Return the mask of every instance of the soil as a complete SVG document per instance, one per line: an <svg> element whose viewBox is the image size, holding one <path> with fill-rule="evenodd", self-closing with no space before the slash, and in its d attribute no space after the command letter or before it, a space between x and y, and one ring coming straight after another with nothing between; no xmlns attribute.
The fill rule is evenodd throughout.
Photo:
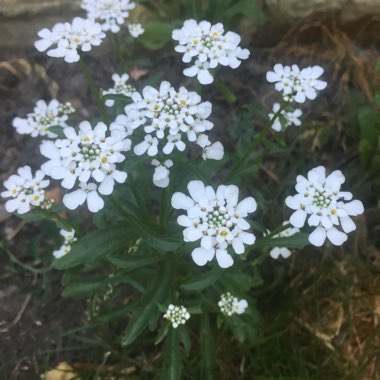
<svg viewBox="0 0 380 380"><path fill-rule="evenodd" d="M75 361L86 355L72 348L66 351L62 348L76 346L77 342L69 338L59 337L63 332L81 325L85 322L86 300L66 299L61 297L61 273L57 271L49 272L48 277L43 279L11 262L0 245L0 379L9 380L17 379L34 380L49 367L63 361ZM43 161L38 152L39 140L17 134L10 124L15 116L23 117L30 112L37 100L57 97L61 101L70 101L77 110L73 122L89 118L96 114L96 107L78 65L65 63L30 50L13 53L2 52L0 60L0 177L3 181L20 166L28 164L37 169ZM280 60L285 63L318 64L328 67L335 54L333 45L329 49L316 51L307 44L297 43L294 33L294 40L287 45L277 39L270 46L263 44L258 48L251 39L253 59L236 70L226 71L223 79L244 102L259 102L269 107L271 89L263 79L268 68ZM0 203L0 235L8 248L21 262L41 269L47 259L46 254L34 256L33 244L38 237L42 248L51 247L54 239L36 224L25 224L15 217L8 215ZM120 72L116 61L110 58L109 47L102 47L102 51L87 58L90 69L99 87L105 87L111 84L111 73ZM163 72L163 77L176 86L183 81L180 69L183 65L174 54L161 55L143 50L141 54L148 54L152 57L154 70ZM321 110L333 110L339 101L338 97L332 96L334 86L342 83L336 65L327 71L328 82L332 84L316 107L309 106L305 108L305 113L312 118ZM231 115L219 92L206 89L202 95L216 99L215 122L223 127L218 133L229 149L225 131L231 121ZM367 47L355 46L354 54L368 67L373 64L378 53L367 41ZM365 88L365 83L352 76L349 85ZM323 33L319 35L321 46L325 43ZM137 81L137 85L143 82L143 77Z"/></svg>

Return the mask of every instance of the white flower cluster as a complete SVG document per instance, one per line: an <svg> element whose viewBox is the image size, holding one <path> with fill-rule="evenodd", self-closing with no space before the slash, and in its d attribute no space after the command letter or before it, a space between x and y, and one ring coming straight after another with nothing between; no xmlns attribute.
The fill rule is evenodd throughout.
<svg viewBox="0 0 380 380"><path fill-rule="evenodd" d="M172 197L171 203L174 208L186 210L187 215L180 215L177 220L178 224L186 228L183 232L184 242L192 242L201 239L200 246L192 251L192 257L195 263L200 266L204 265L215 257L220 267L225 268L232 266L234 261L228 250L231 247L236 254L242 254L245 250L244 244L251 245L255 243L255 237L252 233L246 232L251 226L244 218L249 214L255 211L257 207L256 201L251 197L246 198L238 203L239 189L233 185L226 186L221 184L216 191L210 186L205 186L202 181L190 181L187 187L191 197L179 192L174 193Z"/></svg>
<svg viewBox="0 0 380 380"><path fill-rule="evenodd" d="M48 129L53 126L66 127L66 122L69 115L76 111L69 102L63 104L54 99L47 103L43 100L38 100L32 113L29 113L26 118L22 118L16 117L12 123L18 133L23 134L29 134L33 137L42 136L46 136L49 138L54 138L58 136Z"/></svg>
<svg viewBox="0 0 380 380"><path fill-rule="evenodd" d="M295 109L292 111L287 111L284 109L280 111L280 107L281 107L279 103L275 103L273 106L272 113L268 114L270 121L274 118L277 113L280 113L285 123L285 126L282 125L280 119L279 115L277 115L275 119L273 121L271 128L276 131L280 132L284 130L289 126L291 125L300 126L301 122L299 118L302 116L302 111L299 109Z"/></svg>
<svg viewBox="0 0 380 380"><path fill-rule="evenodd" d="M94 22L98 22L101 26L103 31L111 31L112 33L116 33L120 31L120 25L124 24L125 20L129 15L129 11L135 8L135 3L128 0L82 0L82 7L87 13L87 17Z"/></svg>
<svg viewBox="0 0 380 380"><path fill-rule="evenodd" d="M276 247L272 248L269 254L273 259L277 259L280 257L286 258L290 257L291 253L292 253L288 248L284 247ZM290 227L285 230L273 236L273 239L277 238L290 237L301 231L297 228L293 227ZM285 225L289 224L289 221L285 221L284 220L283 225Z"/></svg>
<svg viewBox="0 0 380 380"><path fill-rule="evenodd" d="M173 328L177 328L180 325L184 325L189 318L190 318L190 314L184 306L178 306L171 304L168 307L166 312L163 317L171 322Z"/></svg>
<svg viewBox="0 0 380 380"><path fill-rule="evenodd" d="M92 20L77 17L73 19L72 23L58 23L50 30L46 28L39 31L38 35L41 39L36 41L34 45L38 51L42 52L47 51L47 55L51 57L62 58L69 63L80 61L80 56L79 52L87 52L91 50L92 46L99 46L106 35L102 30L101 25L92 21Z"/></svg>
<svg viewBox="0 0 380 380"><path fill-rule="evenodd" d="M345 178L340 170L335 170L326 177L326 169L322 165L313 169L308 172L307 178L301 175L297 176L296 190L298 194L286 198L285 202L287 206L295 211L291 216L289 220L294 227L300 228L304 226L306 221L310 227L315 227L314 231L309 235L309 242L316 246L322 246L327 238L333 245L341 245L348 239L346 234L356 229L356 225L350 217L360 215L365 211L362 202L358 200L352 200L352 193L340 191L341 185L345 182ZM336 228L341 225L343 232Z"/></svg>
<svg viewBox="0 0 380 380"><path fill-rule="evenodd" d="M243 314L248 306L247 300L243 299L239 300L238 298L234 296L229 292L226 293L221 295L221 297L218 303L218 305L221 311L224 315L231 316L234 314L238 314L239 315Z"/></svg>
<svg viewBox="0 0 380 380"><path fill-rule="evenodd" d="M79 182L79 188L63 196L63 204L72 211L87 201L88 208L92 212L96 212L103 208L104 202L98 193L108 195L112 193L115 182L122 183L127 179L127 173L117 170L116 165L124 161L126 157L121 153L130 150L131 142L127 137L125 130L114 125L109 128L100 121L93 129L89 122L85 121L80 123L78 133L73 127L66 127L63 131L66 138L43 142L40 147L41 154L50 160L42 165L43 171L54 179L62 180L61 185L67 189L73 189L77 182Z"/></svg>
<svg viewBox="0 0 380 380"><path fill-rule="evenodd" d="M62 257L71 251L71 244L75 242L77 239L75 236L75 230L70 230L70 231L63 229L60 230L60 234L64 239L64 241L61 247L53 252L54 257L58 259Z"/></svg>
<svg viewBox="0 0 380 380"><path fill-rule="evenodd" d="M319 66L308 67L301 70L297 65L288 66L284 66L281 64L275 64L273 71L267 72L266 77L270 83L275 83L275 89L281 93L285 101L290 102L304 103L307 99L314 100L317 96L317 91L325 89L327 85L326 82L318 79L324 72L323 68Z"/></svg>
<svg viewBox="0 0 380 380"><path fill-rule="evenodd" d="M120 76L120 75L116 73L112 75L112 79L114 82L114 86L108 90L104 90L102 93L103 96L108 95L123 95L127 97L131 97L134 92L136 92L136 90L133 86L126 82L129 80L129 75L125 73ZM111 107L114 105L115 101L112 99L106 99L105 104L106 106Z"/></svg>
<svg viewBox="0 0 380 380"><path fill-rule="evenodd" d="M239 46L241 39L239 35L230 31L224 34L224 28L222 24L218 23L214 25L207 21L202 21L198 24L195 20L191 19L185 21L183 27L172 32L172 38L180 43L175 48L176 52L183 53L182 61L186 63L192 62L193 66L183 71L184 75L191 77L197 76L198 81L202 84L208 84L212 83L214 79L209 70L215 68L219 65L228 66L234 69L240 65L241 61L248 58L250 54L247 49L243 49Z"/></svg>
<svg viewBox="0 0 380 380"><path fill-rule="evenodd" d="M128 30L132 37L136 38L143 34L145 30L144 29L140 23L130 23L132 24L128 24Z"/></svg>
<svg viewBox="0 0 380 380"><path fill-rule="evenodd" d="M4 198L12 198L5 203L5 209L9 212L16 212L19 214L24 214L30 211L32 207L40 207L44 209L48 209L51 208L53 201L47 197L44 189L49 185L49 180L44 179L45 175L41 170L37 170L35 175L33 176L30 166L25 166L18 169L16 174L10 176L4 183L4 185L7 190L2 192L0 195Z"/></svg>
<svg viewBox="0 0 380 380"><path fill-rule="evenodd" d="M166 81L161 83L159 90L149 86L144 88L141 95L136 92L132 95L133 102L125 107L125 115L119 115L114 123L125 128L130 132L138 128L143 128L145 136L143 141L134 146L134 152L138 155L147 154L152 157L157 155L161 152L166 155L171 154L175 148L182 152L186 147L184 140L194 142L202 148L204 159L222 159L224 154L223 147L220 143L211 144L205 132L213 129L213 123L206 119L211 115L212 106L210 102L201 102L201 97L195 92L187 91L183 86L177 91Z"/></svg>

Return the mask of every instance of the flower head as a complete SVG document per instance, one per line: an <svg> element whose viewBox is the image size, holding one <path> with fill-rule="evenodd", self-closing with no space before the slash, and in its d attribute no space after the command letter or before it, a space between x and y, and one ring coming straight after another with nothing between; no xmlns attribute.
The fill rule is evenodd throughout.
<svg viewBox="0 0 380 380"><path fill-rule="evenodd" d="M78 17L73 19L72 23L58 23L50 30L46 28L39 31L38 35L41 39L35 42L34 44L37 50L41 52L47 51L47 55L51 57L63 58L66 62L71 63L79 61L80 57L79 52L87 52L91 50L92 46L99 46L106 35L102 30L101 25L94 22L91 20Z"/></svg>
<svg viewBox="0 0 380 380"><path fill-rule="evenodd" d="M174 150L184 151L188 142L193 142L205 149L211 144L204 132L211 130L214 124L207 119L211 115L212 106L210 102L201 102L201 98L197 93L188 91L182 86L177 92L167 81L161 83L158 90L150 86L144 88L141 95L137 92L132 95L133 103L125 106L125 115L119 115L116 119L114 124L125 128L130 135L136 128L143 129L145 133L144 140L138 143L134 147L135 154L140 155L147 154L152 157L159 155L170 155ZM221 159L223 155L223 148L219 142L218 144L204 152L203 159Z"/></svg>
<svg viewBox="0 0 380 380"><path fill-rule="evenodd" d="M54 257L58 259L62 257L71 251L71 244L75 242L77 239L75 236L75 230L69 230L61 229L60 231L60 235L64 238L64 242L63 243L59 249L54 251L53 253Z"/></svg>
<svg viewBox="0 0 380 380"><path fill-rule="evenodd" d="M136 38L143 34L145 30L144 29L140 23L131 23L133 24L129 24L128 27L129 33L130 33L132 37Z"/></svg>
<svg viewBox="0 0 380 380"><path fill-rule="evenodd" d="M88 19L98 22L101 26L103 31L111 31L112 33L116 33L120 31L120 26L124 24L126 18L128 18L130 10L135 8L135 3L128 0L82 0L82 8L87 11L87 15Z"/></svg>
<svg viewBox="0 0 380 380"><path fill-rule="evenodd" d="M268 116L270 120L272 120L272 125L271 128L276 131L280 132L286 129L287 127L292 125L299 126L301 125L301 122L299 118L302 116L302 111L299 109L295 109L292 111L286 111L284 108L280 113L280 114L283 119L285 123L284 127L281 123L281 121L280 116L278 116L273 120L271 119L273 119L280 109L280 104L276 102L273 106L272 114L271 112Z"/></svg>
<svg viewBox="0 0 380 380"><path fill-rule="evenodd" d="M175 49L176 51L183 54L182 62L194 64L183 71L184 75L191 77L197 76L198 81L202 84L209 84L213 82L213 77L208 70L216 68L219 65L228 66L234 69L240 65L241 61L248 58L250 53L247 49L243 49L239 46L241 39L239 35L233 32L229 32L225 33L223 25L220 23L213 25L207 21L202 21L198 24L195 20L191 19L185 21L183 27L172 32L172 38L179 42Z"/></svg>
<svg viewBox="0 0 380 380"><path fill-rule="evenodd" d="M227 316L233 316L231 315L236 314L240 315L243 314L248 306L247 300L243 299L239 300L238 298L234 296L229 292L226 293L221 295L221 297L218 303L218 305L222 313Z"/></svg>
<svg viewBox="0 0 380 380"><path fill-rule="evenodd" d="M275 64L273 71L267 72L266 77L270 83L275 83L275 89L280 92L281 92L285 101L292 102L304 103L306 99L314 100L317 95L317 91L325 89L327 85L326 82L318 79L324 72L323 68L319 66L308 67L301 70L297 65L288 66L284 66L281 64Z"/></svg>
<svg viewBox="0 0 380 380"><path fill-rule="evenodd" d="M122 183L127 179L127 173L118 170L117 165L125 160L124 152L130 149L131 143L124 129L108 128L104 123L100 122L93 128L88 121L80 123L78 133L73 127L66 127L63 131L66 138L43 142L40 147L41 154L50 160L41 166L45 173L53 178L61 181L61 185L67 189L73 189L77 182L79 182L79 189L70 194L66 194L63 201L66 206L71 209L77 208L87 200L90 211L96 212L103 207L104 203L98 193L108 195L112 193L115 182Z"/></svg>
<svg viewBox="0 0 380 380"><path fill-rule="evenodd" d="M112 79L114 82L114 86L111 88L102 92L103 96L111 94L112 95L116 94L119 95L123 95L127 97L132 97L132 95L136 90L133 86L126 82L129 80L129 75L125 73L120 76L120 75L116 73L112 75ZM114 105L115 101L111 99L107 99L105 102L106 106L111 107Z"/></svg>
<svg viewBox="0 0 380 380"><path fill-rule="evenodd" d="M275 247L273 248L272 248L269 254L273 259L277 259L282 256L284 258L289 258L292 252L287 248L285 247ZM301 231L297 228L293 227L290 227L285 230L273 236L273 238L289 237ZM284 220L283 225L285 225L289 224L289 221L285 221Z"/></svg>
<svg viewBox="0 0 380 380"><path fill-rule="evenodd" d="M309 236L310 243L316 246L322 246L327 237L333 245L342 245L347 239L347 233L356 230L356 225L350 217L360 215L365 211L362 202L358 200L352 200L352 193L340 191L341 185L345 182L345 178L340 170L336 170L327 176L325 167L320 166L313 169L308 172L307 178L301 175L297 176L296 195L287 197L285 201L286 205L294 211L289 220L294 227L300 228L304 226L307 220L309 226L315 228ZM343 232L337 228L342 227Z"/></svg>
<svg viewBox="0 0 380 380"><path fill-rule="evenodd" d="M16 212L20 214L24 214L30 211L32 207L40 207L44 209L49 209L52 205L53 201L47 197L44 189L49 185L49 180L44 179L45 175L41 170L37 170L34 176L33 175L30 166L24 166L17 170L18 175L11 175L4 183L6 190L0 194L3 198L11 198L5 204L5 209L9 212Z"/></svg>
<svg viewBox="0 0 380 380"><path fill-rule="evenodd" d="M50 127L57 126L66 127L66 122L68 118L68 115L72 114L75 110L70 103L60 103L56 100L53 100L47 103L43 100L39 100L36 105L32 113L29 113L25 119L17 117L11 122L19 134L29 134L33 137L42 136L46 136L49 138L54 138L58 136L49 130Z"/></svg>
<svg viewBox="0 0 380 380"><path fill-rule="evenodd" d="M190 318L190 314L184 306L178 306L171 304L168 307L166 312L163 317L168 320L172 323L173 328L177 328L180 325L184 325L189 318Z"/></svg>
<svg viewBox="0 0 380 380"><path fill-rule="evenodd" d="M233 185L228 186L220 185L216 191L210 186L205 186L202 181L190 181L187 187L189 192L190 196L184 194L179 192L173 194L171 202L174 208L186 210L187 214L179 216L177 220L178 224L186 228L183 233L185 243L200 240L200 247L196 248L192 251L192 257L195 263L200 266L204 265L215 257L220 267L225 268L232 266L234 261L230 253L232 251L239 255L245 252L244 244L251 245L255 243L255 236L247 231L251 226L245 219L248 215L256 210L257 206L256 201L251 197L246 198L238 202L239 189Z"/></svg>

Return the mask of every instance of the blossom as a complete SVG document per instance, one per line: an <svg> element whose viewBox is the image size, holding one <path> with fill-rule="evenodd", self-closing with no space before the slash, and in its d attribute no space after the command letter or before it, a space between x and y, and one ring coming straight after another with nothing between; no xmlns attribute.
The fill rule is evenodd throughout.
<svg viewBox="0 0 380 380"><path fill-rule="evenodd" d="M209 159L220 160L223 158L224 154L224 147L219 141L207 146L203 149L202 157L204 160Z"/></svg>
<svg viewBox="0 0 380 380"><path fill-rule="evenodd" d="M124 24L126 18L128 18L130 10L135 8L135 3L128 0L82 0L82 7L87 13L87 17L91 20L100 23L103 31L111 31L112 33L116 33L120 31L120 26Z"/></svg>
<svg viewBox="0 0 380 380"><path fill-rule="evenodd" d="M143 89L142 94L136 92L132 94L132 103L125 107L125 115L119 115L113 124L126 128L126 133L131 134L137 129L141 129L145 132L143 140L134 146L135 155L147 154L152 157L159 155L169 155L177 150L181 152L185 151L187 144L193 142L203 148L212 144L205 133L213 128L213 123L208 120L211 113L212 107L211 102L202 102L199 95L182 87L177 91L168 82L163 81L158 89L148 86ZM203 158L218 159L223 158L223 148L219 142L204 152Z"/></svg>
<svg viewBox="0 0 380 380"><path fill-rule="evenodd" d="M275 64L273 71L267 72L266 77L270 83L275 83L275 89L282 93L284 100L290 102L294 101L298 103L304 103L306 99L314 100L317 95L317 91L325 89L327 85L326 82L318 79L324 72L323 68L319 66L308 67L301 70L297 65L288 66L284 66L281 64Z"/></svg>
<svg viewBox="0 0 380 380"><path fill-rule="evenodd" d="M178 306L171 304L168 307L166 312L163 317L171 322L173 328L177 328L180 325L184 325L186 322L190 317L190 315L186 308L182 305Z"/></svg>
<svg viewBox="0 0 380 380"><path fill-rule="evenodd" d="M197 265L202 266L216 257L217 262L220 267L225 268L232 266L234 261L230 253L233 251L239 255L245 252L245 245L252 245L255 241L255 236L247 231L251 226L245 219L248 215L256 210L257 206L256 201L251 197L246 198L238 203L239 189L234 185L220 185L216 191L210 186L205 186L202 181L194 180L196 181L190 181L187 187L190 197L180 192L174 193L171 200L172 207L176 209L181 209L186 211L188 215L180 215L177 220L178 224L184 227L183 236L185 242L194 242L200 239L200 246L196 248L192 251L192 258Z"/></svg>
<svg viewBox="0 0 380 380"><path fill-rule="evenodd" d="M202 21L198 24L195 20L191 19L185 21L181 29L177 29L172 32L172 38L178 42L175 51L183 54L182 61L186 63L192 63L191 67L187 68L183 71L184 75L191 77L197 76L198 81L202 84L209 84L213 82L213 78L209 70L214 69L219 65L228 66L234 69L240 65L241 61L247 59L250 54L247 49L243 49L239 46L241 39L239 35L233 32L229 32L225 33L223 25L220 23L213 25L207 21Z"/></svg>
<svg viewBox="0 0 380 380"><path fill-rule="evenodd" d="M19 214L24 214L30 211L32 207L40 207L44 209L49 209L52 205L53 201L47 197L44 189L49 185L49 180L44 179L45 175L41 170L37 170L34 176L33 175L30 166L19 167L17 171L18 174L11 175L4 183L6 190L0 194L3 198L11 198L5 204L5 209L9 212L16 212Z"/></svg>
<svg viewBox="0 0 380 380"><path fill-rule="evenodd" d="M168 186L169 184L169 174L170 174L169 170L173 165L173 161L169 159L161 163L158 160L154 159L151 162L152 165L156 167L154 172L153 179L154 184L158 187L164 188Z"/></svg>
<svg viewBox="0 0 380 380"><path fill-rule="evenodd" d="M273 119L280 109L280 104L276 102L273 106L272 112L268 116L271 121L272 119L272 124L271 128L278 132L285 130L288 126L293 125L300 126L301 122L298 118L302 116L302 111L299 109L295 109L292 111L286 111L284 108L276 117L273 121ZM281 123L280 115L283 118L284 126Z"/></svg>
<svg viewBox="0 0 380 380"><path fill-rule="evenodd" d="M297 176L296 195L287 197L285 201L286 205L294 211L289 220L294 227L301 228L305 225L306 221L309 226L314 228L313 232L309 235L309 242L316 246L322 246L327 238L333 245L342 245L347 239L347 233L354 231L357 227L351 217L362 214L364 210L362 202L358 200L352 200L353 196L351 192L340 191L341 185L345 182L345 178L340 170L336 170L327 176L325 167L320 166L313 169L308 172L307 178L301 175ZM342 231L337 227L341 227Z"/></svg>
<svg viewBox="0 0 380 380"><path fill-rule="evenodd" d="M145 30L144 29L140 23L131 23L133 24L129 24L128 27L129 32L132 36L132 37L136 38L143 34Z"/></svg>
<svg viewBox="0 0 380 380"><path fill-rule="evenodd" d="M21 134L29 134L33 137L42 136L46 136L49 138L54 138L58 136L49 130L50 127L57 126L66 127L66 122L68 118L68 115L72 114L75 110L69 102L63 104L54 99L47 103L43 100L38 100L32 113L29 113L26 118L21 118L17 117L13 120L12 124L16 129L17 132Z"/></svg>
<svg viewBox="0 0 380 380"><path fill-rule="evenodd" d="M273 248L272 248L269 254L273 259L277 259L281 256L284 258L289 258L292 252L287 248L285 247L275 247ZM289 237L301 231L297 228L293 227L290 227L273 236L274 239L277 238ZM290 221L285 221L284 220L283 225L288 225Z"/></svg>
<svg viewBox="0 0 380 380"><path fill-rule="evenodd" d="M71 244L75 242L77 239L75 236L75 230L69 230L61 229L60 231L60 235L64 238L64 242L63 243L59 249L54 251L53 253L54 257L58 259L62 257L71 251Z"/></svg>
<svg viewBox="0 0 380 380"><path fill-rule="evenodd" d="M243 314L248 306L247 300L243 299L239 300L238 298L234 296L229 292L226 293L221 295L218 305L222 313L228 316L233 316L231 315L236 314L240 315Z"/></svg>
<svg viewBox="0 0 380 380"><path fill-rule="evenodd" d="M129 79L129 75L125 73L120 76L120 75L116 73L112 75L112 79L114 82L114 86L108 90L104 90L102 93L103 96L108 95L112 95L116 94L119 95L123 95L130 98L132 95L136 90L133 86L127 83ZM107 107L112 107L114 104L116 102L112 99L106 99L105 103Z"/></svg>
<svg viewBox="0 0 380 380"><path fill-rule="evenodd" d="M41 166L43 171L54 179L61 180L62 187L72 190L78 182L80 188L64 196L63 203L70 209L75 209L86 201L90 211L96 212L105 205L99 194L108 195L112 193L115 182L122 183L127 179L127 173L118 170L117 165L125 160L124 152L130 151L131 143L124 129L116 126L108 128L104 123L100 122L93 128L88 121L80 123L78 133L73 127L66 127L63 132L66 138L43 142L40 147L41 154L50 159Z"/></svg>
<svg viewBox="0 0 380 380"><path fill-rule="evenodd" d="M88 19L77 17L73 19L72 23L58 23L50 30L46 28L39 31L38 35L41 39L35 42L34 44L37 50L41 52L47 51L47 55L51 57L62 58L69 63L77 62L80 58L79 52L87 52L91 50L92 46L99 46L106 35L102 30L102 26Z"/></svg>

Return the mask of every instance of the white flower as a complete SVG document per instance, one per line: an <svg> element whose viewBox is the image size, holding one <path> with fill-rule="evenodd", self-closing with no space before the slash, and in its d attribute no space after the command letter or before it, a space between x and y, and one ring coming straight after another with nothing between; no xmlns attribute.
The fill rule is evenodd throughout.
<svg viewBox="0 0 380 380"><path fill-rule="evenodd" d="M294 110L290 112L283 109L280 113L283 118L284 118L285 126L283 127L280 120L280 116L279 115L272 121L272 125L271 128L276 131L280 132L284 130L289 126L291 125L300 126L302 122L298 119L302 116L302 111L299 109L294 109ZM280 104L276 102L273 106L272 112L268 116L271 121L277 113L280 109Z"/></svg>
<svg viewBox="0 0 380 380"><path fill-rule="evenodd" d="M161 164L158 160L154 159L151 163L155 168L153 179L154 184L158 187L165 188L169 185L169 174L170 174L169 170L173 165L173 161L169 159L162 163Z"/></svg>
<svg viewBox="0 0 380 380"><path fill-rule="evenodd" d="M236 314L240 315L243 314L248 306L247 300L243 299L239 300L238 298L233 296L230 292L221 295L221 297L218 303L218 305L222 313L228 316L233 316L231 315Z"/></svg>
<svg viewBox="0 0 380 380"><path fill-rule="evenodd" d="M106 35L102 30L102 26L88 19L77 17L73 19L72 23L58 23L50 30L46 28L39 31L38 35L41 39L35 42L34 44L37 50L41 52L47 51L47 55L52 57L63 58L66 62L70 63L79 61L80 57L79 52L86 52L90 51L92 46L99 46Z"/></svg>
<svg viewBox="0 0 380 380"><path fill-rule="evenodd" d="M229 251L233 251L237 254L242 254L245 250L244 245L252 245L255 241L255 235L246 231L251 227L245 219L248 215L256 210L257 206L256 201L251 197L246 198L238 203L239 189L233 185L228 186L220 185L215 192L211 186L205 186L202 181L190 181L187 187L191 197L179 192L174 193L172 197L171 203L174 208L186 210L187 215L180 215L177 220L178 224L186 228L183 233L185 243L200 240L200 247L196 248L192 251L192 257L195 263L200 266L204 265L215 257L220 267L225 268L232 266L234 261Z"/></svg>
<svg viewBox="0 0 380 380"><path fill-rule="evenodd" d="M129 75L125 73L120 76L120 75L116 73L112 75L112 78L114 82L114 86L108 90L104 90L102 93L103 96L111 94L114 94L123 95L127 97L132 97L132 95L136 90L133 86L127 83L129 79ZM111 99L107 99L105 102L106 106L111 107L114 105L115 101Z"/></svg>
<svg viewBox="0 0 380 380"><path fill-rule="evenodd" d="M288 66L284 66L281 64L275 64L273 71L267 72L266 77L270 83L275 83L275 89L282 93L284 100L290 102L294 101L300 103L304 103L306 99L314 100L317 95L317 91L325 89L327 85L327 83L318 79L324 72L323 68L319 66L308 67L301 70L297 65Z"/></svg>
<svg viewBox="0 0 380 380"><path fill-rule="evenodd" d="M9 213L16 212L22 214L29 212L32 207L40 207L44 209L49 209L52 205L53 201L46 197L45 190L44 190L49 184L49 180L44 179L45 175L41 170L37 170L34 176L33 175L30 166L24 166L17 170L18 175L11 175L4 183L6 190L0 194L3 198L11 198L5 204L5 208Z"/></svg>
<svg viewBox="0 0 380 380"><path fill-rule="evenodd" d="M177 328L180 325L184 325L186 322L190 317L190 315L186 308L182 305L178 306L171 304L170 304L167 309L166 313L162 316L171 322L173 328Z"/></svg>
<svg viewBox="0 0 380 380"><path fill-rule="evenodd" d="M75 236L75 230L69 230L61 229L60 232L61 236L65 239L61 247L53 252L54 257L58 259L62 257L71 251L71 244L77 240Z"/></svg>
<svg viewBox="0 0 380 380"><path fill-rule="evenodd" d="M297 176L296 195L287 197L285 201L286 205L295 211L290 217L289 222L295 227L300 228L304 226L307 220L309 227L315 227L314 231L309 235L309 239L310 243L316 246L322 246L327 237L333 245L342 245L347 239L347 233L356 230L356 225L350 217L360 215L365 211L362 202L358 200L352 200L352 193L340 191L341 185L345 182L345 178L341 171L337 170L334 171L326 177L326 169L322 165L309 171L307 177ZM338 229L339 225L342 228L343 232Z"/></svg>
<svg viewBox="0 0 380 380"><path fill-rule="evenodd" d="M87 11L87 17L91 20L96 21L101 24L103 31L111 31L112 33L116 33L120 31L120 26L124 24L125 20L129 15L129 10L135 8L135 3L128 0L82 0L82 8Z"/></svg>
<svg viewBox="0 0 380 380"><path fill-rule="evenodd" d="M220 23L213 25L207 21L202 21L198 24L195 20L191 19L185 21L181 29L177 29L172 32L172 38L179 42L175 49L176 51L183 54L182 62L194 64L183 71L184 75L192 77L197 76L198 81L202 84L210 84L214 80L209 70L215 68L219 65L228 66L234 69L238 67L243 59L248 59L250 52L246 49L242 49L239 45L241 40L239 35L233 32L224 33L224 26Z"/></svg>
<svg viewBox="0 0 380 380"><path fill-rule="evenodd" d="M147 154L152 157L162 153L169 156L174 150L185 151L188 142L193 142L204 148L211 144L205 133L213 128L213 123L208 120L212 110L211 102L202 102L200 97L197 93L188 91L182 86L177 92L168 82L163 81L158 89L148 86L144 88L141 95L136 92L132 94L132 103L125 107L125 115L119 115L113 124L125 128L127 135L132 134L135 129L143 129L145 133L144 140L133 147L137 155ZM204 152L203 158L218 159L223 153L223 148L220 143L216 143Z"/></svg>
<svg viewBox="0 0 380 380"><path fill-rule="evenodd" d="M269 254L273 259L277 259L281 256L284 258L289 258L292 252L287 248L285 247L275 247L273 248L272 248ZM273 238L289 237L301 231L297 228L293 227L290 227L285 230L273 236ZM289 221L285 221L284 220L283 225L285 225L289 224Z"/></svg>
<svg viewBox="0 0 380 380"><path fill-rule="evenodd" d="M202 157L204 160L208 159L219 160L223 159L224 153L224 147L219 141L205 147L203 150Z"/></svg>
<svg viewBox="0 0 380 380"><path fill-rule="evenodd" d="M133 24L129 24L128 27L129 32L132 36L132 37L136 38L143 34L145 30L144 29L140 23L131 23Z"/></svg>
<svg viewBox="0 0 380 380"><path fill-rule="evenodd" d="M104 195L108 195L112 193L115 182L124 183L128 174L117 170L117 165L125 160L124 152L130 150L131 142L126 136L124 128L108 128L104 123L100 122L93 128L88 121L80 123L78 133L73 127L66 127L63 131L66 138L43 142L40 147L41 154L50 160L42 165L42 170L48 175L57 180L62 180L61 185L67 189L73 189L78 181L81 188L69 194L64 197L64 204L70 209L74 209L87 201L90 211L97 212L104 201L99 197L98 192ZM90 180L95 181L99 185L91 184L90 188L86 185ZM73 199L75 193L79 199ZM96 191L92 189L95 185Z"/></svg>
<svg viewBox="0 0 380 380"><path fill-rule="evenodd" d="M79 186L80 188L70 193L64 195L63 200L64 205L69 209L73 210L77 208L86 202L88 208L90 212L96 213L104 207L104 202L97 192L97 188L96 184L92 183L80 183Z"/></svg>
<svg viewBox="0 0 380 380"><path fill-rule="evenodd" d="M43 100L38 100L32 114L30 112L25 119L17 117L14 119L12 123L18 133L23 134L29 134L33 137L42 136L46 136L49 138L54 138L58 136L49 130L50 127L55 126L66 127L66 122L68 118L68 115L72 114L75 110L70 103L60 103L55 99L47 103Z"/></svg>

